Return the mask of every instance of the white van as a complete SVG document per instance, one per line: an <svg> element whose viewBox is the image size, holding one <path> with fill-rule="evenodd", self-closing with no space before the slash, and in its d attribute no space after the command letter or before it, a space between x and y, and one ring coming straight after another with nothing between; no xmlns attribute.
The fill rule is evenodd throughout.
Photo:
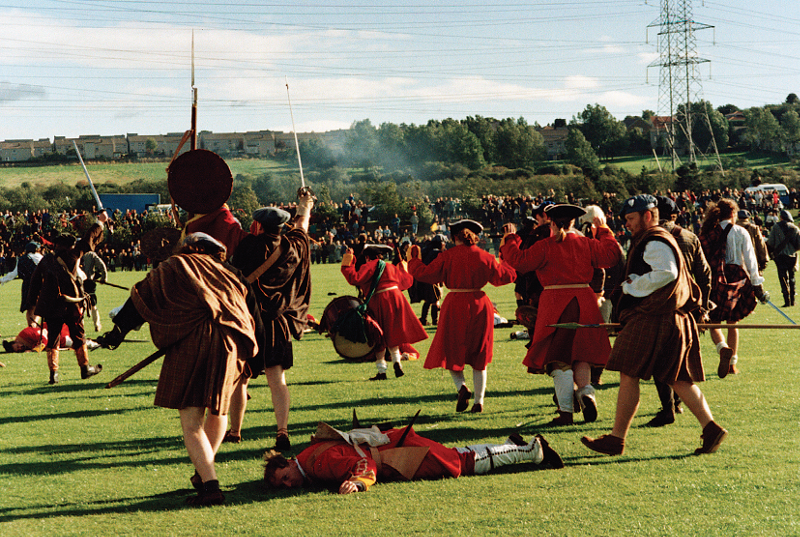
<svg viewBox="0 0 800 537"><path fill-rule="evenodd" d="M745 191L752 194L759 191L762 192L766 192L777 191L781 202L785 206L789 206L790 202L789 190L784 184L776 183L774 184L763 184L756 186L751 186L746 188Z"/></svg>

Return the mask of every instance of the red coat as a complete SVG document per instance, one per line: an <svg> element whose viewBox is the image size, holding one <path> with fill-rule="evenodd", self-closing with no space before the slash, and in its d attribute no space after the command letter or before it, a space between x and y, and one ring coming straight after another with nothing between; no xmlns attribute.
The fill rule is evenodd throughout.
<svg viewBox="0 0 800 537"><path fill-rule="evenodd" d="M408 289L413 283L413 277L402 268L387 262L376 291L368 305L368 311L384 332L384 342L386 347L390 348L399 346L404 343L414 343L427 339L428 335L413 311L402 291ZM364 297L370 292L378 260L373 260L363 264L357 271L354 265L342 266L341 270L348 283L358 287Z"/></svg>
<svg viewBox="0 0 800 537"><path fill-rule="evenodd" d="M499 286L514 282L516 272L507 263L498 263L495 257L476 246L459 245L442 252L428 266L418 259L412 259L409 263L409 270L415 279L429 283L444 283L450 290L443 301L436 333L424 365L426 369L442 367L452 371L462 371L466 363L478 370L484 370L492 360L494 325L494 308L492 302L481 289L488 283ZM453 291L460 289L475 289L468 292Z"/></svg>
<svg viewBox="0 0 800 537"><path fill-rule="evenodd" d="M516 235L510 236L501 249L502 258L521 273L535 271L544 288L539 301L535 330L523 364L537 372L545 372L546 363L558 361L570 364L574 361L581 361L596 365L606 365L611 349L607 332L604 328L583 328L562 334L568 341L560 340L559 347L551 352L550 347L557 330L548 326L560 322L577 322L583 324L598 324L603 322L597 303L597 297L589 286L595 268L611 268L619 262L620 249L611 231L607 228L600 228L597 239L590 239L576 233L568 233L562 242L556 242L556 237L549 237L524 250L518 249L522 239ZM578 312L575 318L562 318L562 314L573 299L577 301ZM548 286L587 284L581 288L547 289ZM568 345L571 338L571 351Z"/></svg>
<svg viewBox="0 0 800 537"><path fill-rule="evenodd" d="M379 477L385 480L394 480L400 477L396 471L385 464L379 469L376 461L372 457L368 446L360 447L366 456L362 456L350 445L343 442L323 442L318 444L314 443L297 455L296 459L299 466L310 481L335 487L346 481L359 481L367 488L376 482ZM424 447L429 449L421 464L414 474L413 479L433 479L451 477L459 477L462 473L464 456L473 456L472 452L461 455L456 448L448 448L434 441L418 436L412 428L405 440L402 447ZM395 447L405 429L393 429L385 432L391 443L376 448L381 452Z"/></svg>
<svg viewBox="0 0 800 537"><path fill-rule="evenodd" d="M229 260L233 255L238 245L249 233L241 228L239 221L235 218L228 208L227 204L223 204L223 206L213 212L203 215L195 215L200 217L188 221L185 227L185 235L197 232L204 232L221 242L227 247L226 256Z"/></svg>

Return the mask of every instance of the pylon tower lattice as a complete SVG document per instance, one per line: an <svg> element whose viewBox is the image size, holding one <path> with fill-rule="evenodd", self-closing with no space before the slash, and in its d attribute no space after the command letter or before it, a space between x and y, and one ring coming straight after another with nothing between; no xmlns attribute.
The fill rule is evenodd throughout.
<svg viewBox="0 0 800 537"><path fill-rule="evenodd" d="M681 162L680 153L684 152L689 164L696 162L697 152L705 153L712 148L720 171L722 167L706 106L701 107L699 120L697 124L707 128L710 134L710 145L704 152L697 149L692 129L696 126L692 104L702 102L702 86L698 66L709 61L697 55L695 31L713 28L713 26L693 21L691 0L661 0L660 17L647 27L658 27L658 44L659 58L648 67L660 66L658 109L658 114L661 119L656 127L665 131L666 150L671 157L673 171ZM683 141L677 135L680 131L683 135Z"/></svg>

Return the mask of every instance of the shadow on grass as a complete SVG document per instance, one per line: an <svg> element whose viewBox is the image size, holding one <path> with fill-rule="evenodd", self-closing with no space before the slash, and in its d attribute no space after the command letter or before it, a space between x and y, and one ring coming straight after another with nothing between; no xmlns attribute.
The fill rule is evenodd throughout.
<svg viewBox="0 0 800 537"><path fill-rule="evenodd" d="M5 417L0 418L0 425L14 423L23 424L49 420L70 419L80 419L111 415L122 415L134 412L154 409L152 405L132 407L121 409L97 410L87 410L59 413L57 412L46 414Z"/></svg>
<svg viewBox="0 0 800 537"><path fill-rule="evenodd" d="M126 515L132 512L160 512L187 509L197 509L186 504L186 499L194 495L195 491L188 487L183 489L146 496L126 497L77 503L67 503L56 505L41 505L12 508L0 508L0 523L26 519L47 519L61 517L89 516L107 514L117 514ZM226 497L226 505L243 505L263 502L277 497L304 492L313 493L315 489L291 491L268 491L260 479L234 485L232 490L223 485L222 490Z"/></svg>

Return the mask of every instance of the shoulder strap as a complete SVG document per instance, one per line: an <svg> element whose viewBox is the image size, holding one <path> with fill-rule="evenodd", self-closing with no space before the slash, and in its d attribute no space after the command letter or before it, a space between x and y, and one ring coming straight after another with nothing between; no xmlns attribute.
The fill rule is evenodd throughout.
<svg viewBox="0 0 800 537"><path fill-rule="evenodd" d="M363 306L367 305L377 289L378 284L383 273L385 269L386 263L382 260L379 259L376 268L375 274L371 288L369 293L365 298Z"/></svg>
<svg viewBox="0 0 800 537"><path fill-rule="evenodd" d="M275 263L280 256L282 251L280 242L272 253L266 260L265 262L249 275L245 279L251 284L255 281Z"/></svg>

